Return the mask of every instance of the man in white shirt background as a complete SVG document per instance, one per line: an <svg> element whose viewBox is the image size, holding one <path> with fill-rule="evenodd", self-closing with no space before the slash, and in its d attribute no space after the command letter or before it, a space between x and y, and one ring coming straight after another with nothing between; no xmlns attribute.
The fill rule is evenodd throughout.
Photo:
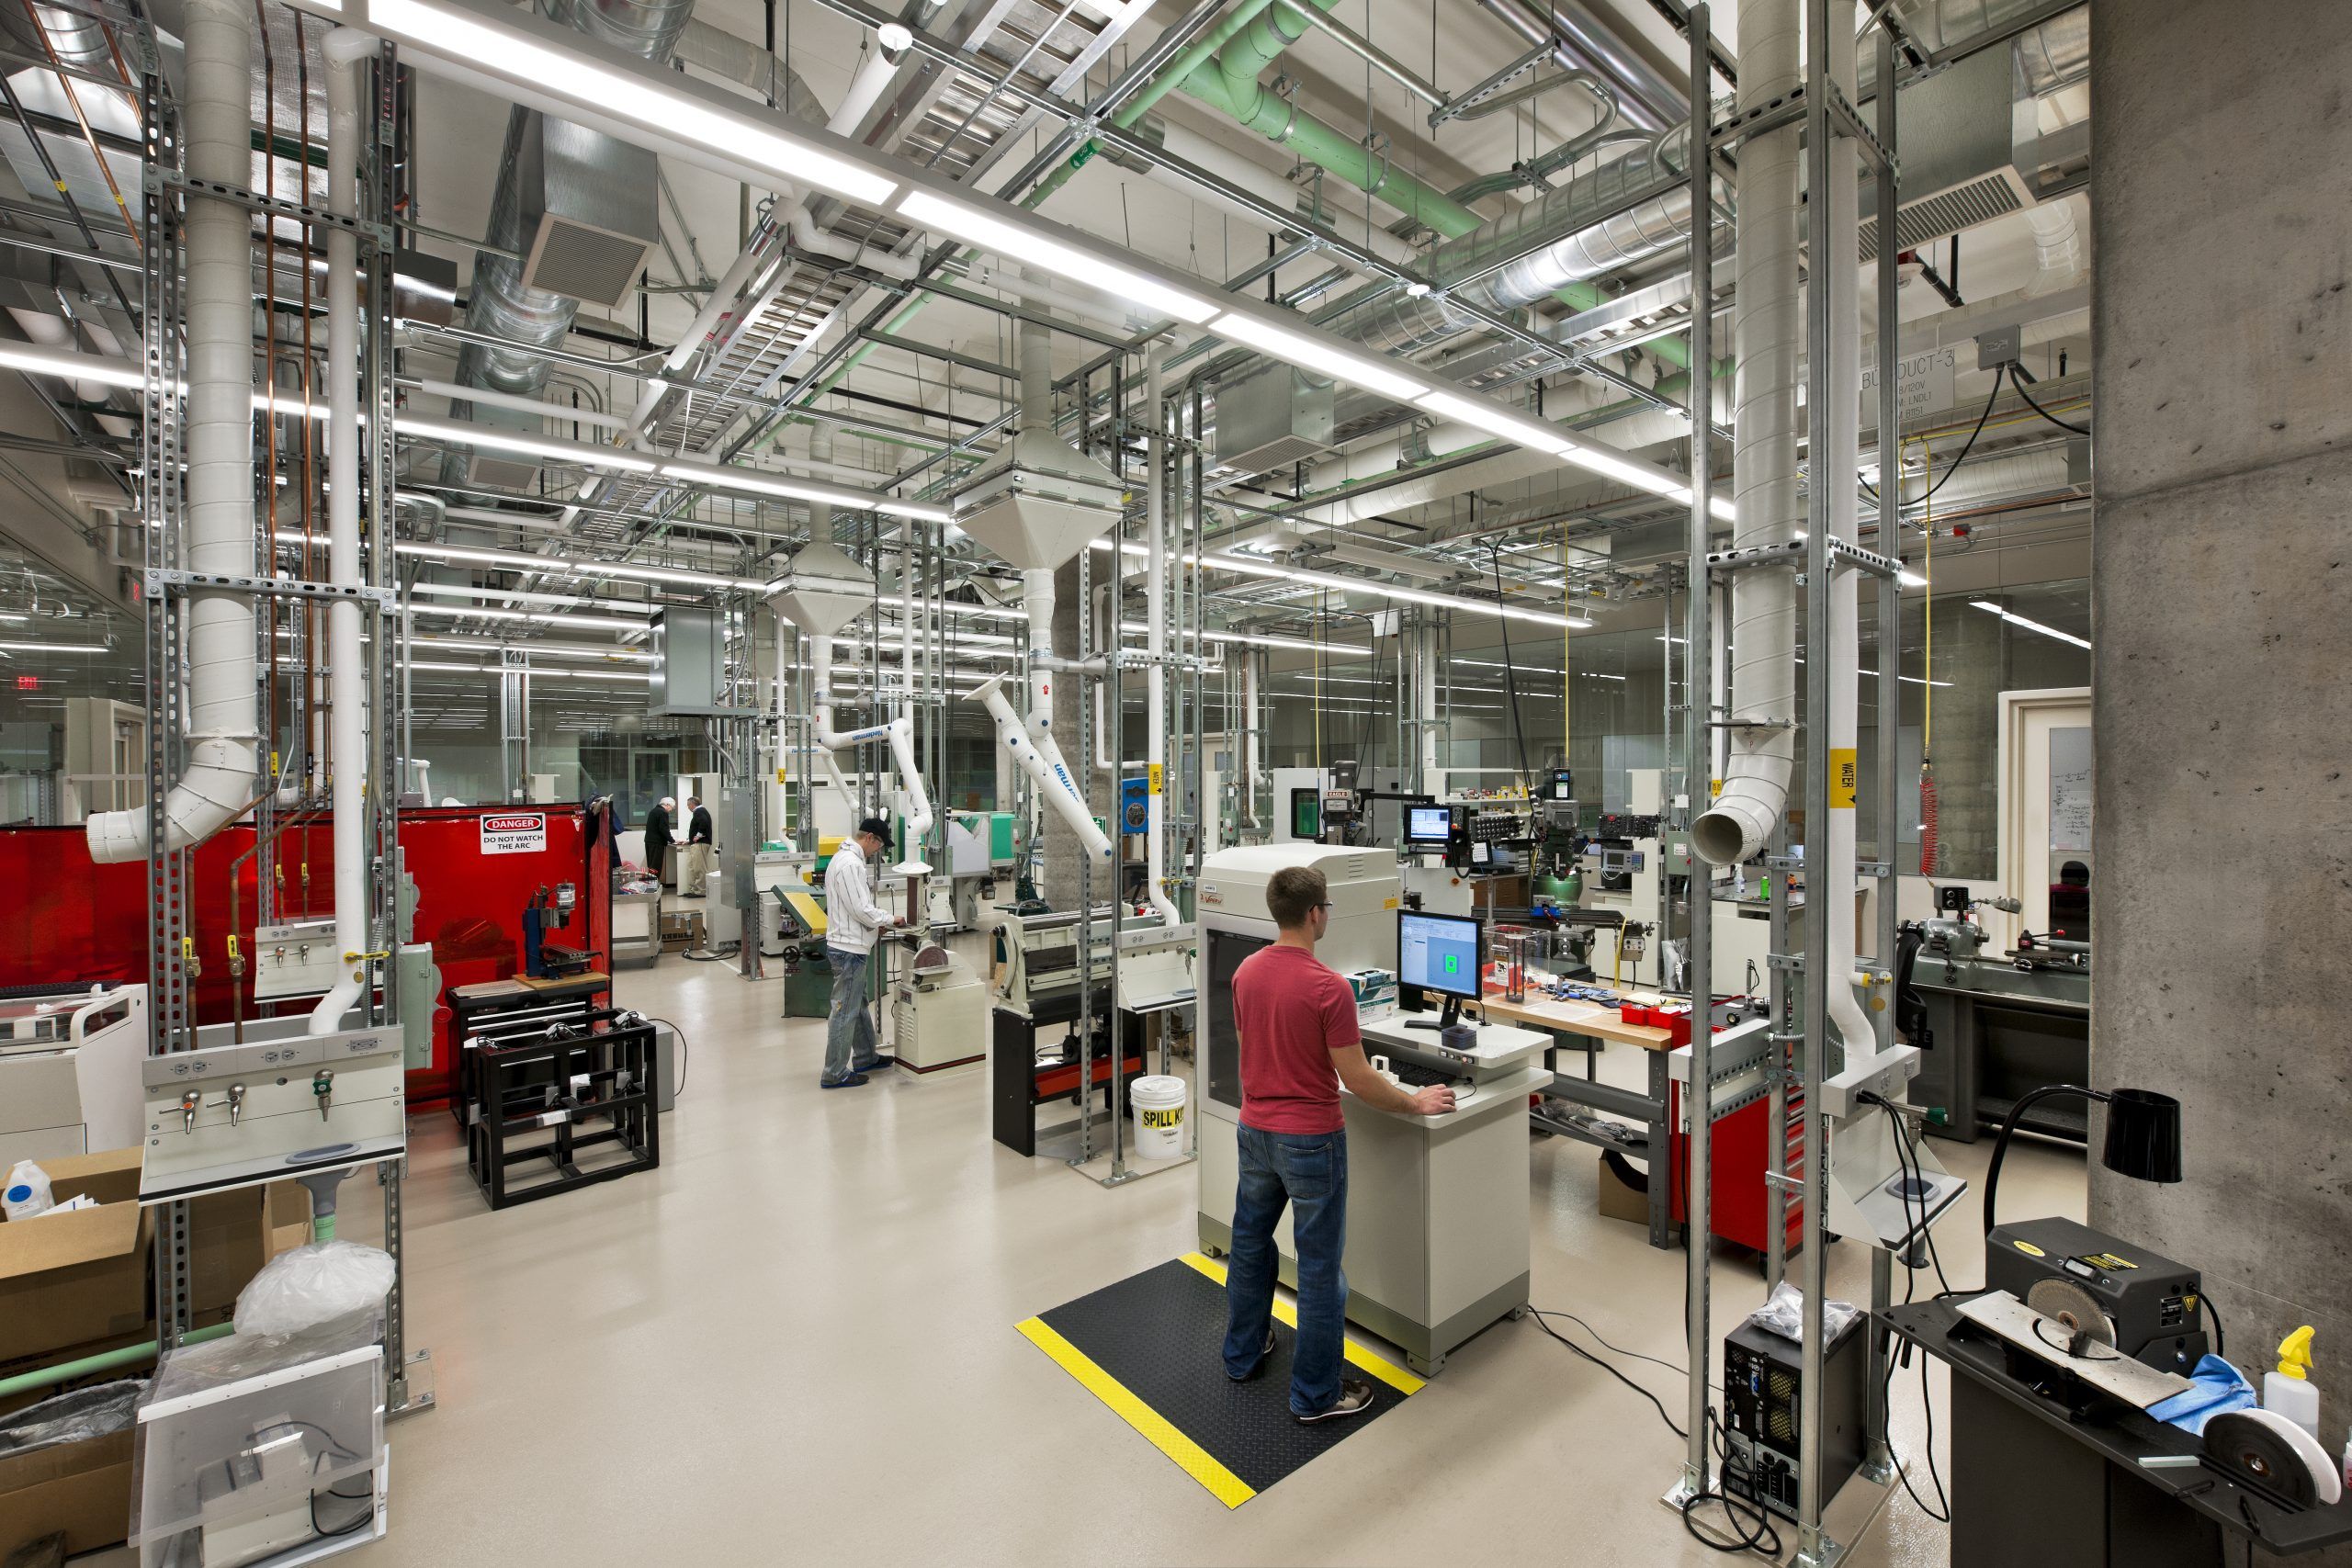
<svg viewBox="0 0 2352 1568"><path fill-rule="evenodd" d="M865 974L877 932L900 927L904 922L884 910L876 899L869 868L893 841L888 819L876 817L862 819L854 836L835 851L825 874L828 960L833 972L825 1060L820 1086L828 1089L865 1085L867 1072L884 1065L865 997Z"/></svg>

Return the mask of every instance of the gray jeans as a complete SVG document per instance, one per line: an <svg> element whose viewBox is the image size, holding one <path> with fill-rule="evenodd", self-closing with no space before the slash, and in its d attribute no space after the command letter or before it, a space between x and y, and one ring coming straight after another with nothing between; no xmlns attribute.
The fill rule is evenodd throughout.
<svg viewBox="0 0 2352 1568"><path fill-rule="evenodd" d="M870 954L848 952L828 945L826 957L833 972L823 1077L835 1082L874 1062L878 1055L877 1038L865 996L865 975Z"/></svg>

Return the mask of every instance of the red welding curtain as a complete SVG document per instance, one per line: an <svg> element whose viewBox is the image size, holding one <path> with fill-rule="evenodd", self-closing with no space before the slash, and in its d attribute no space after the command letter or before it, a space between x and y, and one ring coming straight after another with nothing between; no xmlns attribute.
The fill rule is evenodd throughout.
<svg viewBox="0 0 2352 1568"><path fill-rule="evenodd" d="M440 807L403 811L400 823L404 863L417 890L414 939L431 942L445 987L507 977L521 966L521 912L539 887L570 882L580 887L587 927L563 932L562 942L605 957L609 929L611 840L602 815L582 807L531 807L526 815L545 816L544 847L485 854L485 817L514 818L512 807ZM0 987L102 980L142 982L148 977L146 863L93 864L81 828L0 829L0 884L17 890L14 918L0 924ZM232 991L225 938L234 929L249 954L256 911L253 827L239 823L200 846L194 856L190 924L199 967L194 991L199 1023L228 1021L240 1005L254 1017L250 975ZM330 819L280 837L281 919L323 918L332 912L333 852ZM409 1074L412 1099L438 1098L449 1078L443 1011L436 998L435 1066ZM511 832L492 841L512 846ZM308 897L301 871L309 864Z"/></svg>

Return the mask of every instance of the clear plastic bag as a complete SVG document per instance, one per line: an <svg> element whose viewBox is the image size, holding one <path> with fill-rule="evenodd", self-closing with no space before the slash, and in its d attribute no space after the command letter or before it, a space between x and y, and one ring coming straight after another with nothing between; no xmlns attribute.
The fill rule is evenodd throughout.
<svg viewBox="0 0 2352 1568"><path fill-rule="evenodd" d="M1803 1333L1804 1293L1785 1280L1776 1286L1766 1304L1749 1316L1747 1322L1791 1341L1801 1341ZM1860 1311L1854 1305L1831 1299L1823 1303L1824 1342L1833 1341Z"/></svg>
<svg viewBox="0 0 2352 1568"><path fill-rule="evenodd" d="M0 1418L0 1458L14 1457L51 1447L96 1438L130 1427L136 1406L148 1386L146 1380L125 1380L68 1392Z"/></svg>
<svg viewBox="0 0 2352 1568"><path fill-rule="evenodd" d="M233 1315L238 1336L279 1340L340 1319L378 1310L395 1281L396 1265L389 1254L379 1248L340 1240L301 1247L269 1260L240 1293Z"/></svg>

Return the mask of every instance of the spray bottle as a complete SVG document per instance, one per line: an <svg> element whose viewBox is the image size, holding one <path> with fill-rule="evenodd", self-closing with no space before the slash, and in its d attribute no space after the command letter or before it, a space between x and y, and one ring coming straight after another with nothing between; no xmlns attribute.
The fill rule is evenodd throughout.
<svg viewBox="0 0 2352 1568"><path fill-rule="evenodd" d="M2319 1394L2308 1379L2313 1327L2307 1325L2297 1327L2279 1344L2277 1369L2265 1378L2262 1400L2263 1409L2274 1411L2305 1429L2317 1440L2319 1434Z"/></svg>

